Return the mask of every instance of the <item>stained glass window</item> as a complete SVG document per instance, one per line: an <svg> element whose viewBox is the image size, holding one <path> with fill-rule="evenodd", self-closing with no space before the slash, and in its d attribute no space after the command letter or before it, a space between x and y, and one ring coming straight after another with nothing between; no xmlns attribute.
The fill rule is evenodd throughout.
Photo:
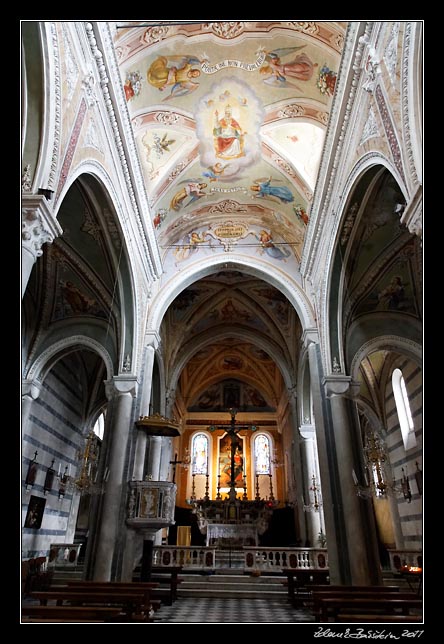
<svg viewBox="0 0 444 644"><path fill-rule="evenodd" d="M208 438L203 434L197 434L193 437L192 448L192 474L207 474L208 462Z"/></svg>
<svg viewBox="0 0 444 644"><path fill-rule="evenodd" d="M270 441L268 437L264 434L260 434L255 437L254 444L255 472L257 474L270 474Z"/></svg>

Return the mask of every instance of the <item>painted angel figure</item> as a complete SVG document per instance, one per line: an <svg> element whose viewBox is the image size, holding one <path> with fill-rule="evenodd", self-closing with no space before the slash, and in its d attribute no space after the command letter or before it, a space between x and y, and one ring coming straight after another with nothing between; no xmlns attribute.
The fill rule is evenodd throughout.
<svg viewBox="0 0 444 644"><path fill-rule="evenodd" d="M191 197L190 201L185 205L189 205L198 199L206 195L206 193L202 190L207 187L207 184L199 181L195 179L190 179L192 180L187 180L187 185L179 190L173 197L170 204L170 209L172 210L179 211L182 206L185 199L189 196Z"/></svg>
<svg viewBox="0 0 444 644"><path fill-rule="evenodd" d="M312 78L314 68L318 63L313 63L305 53L301 53L285 64L282 59L294 53L305 46L305 45L295 47L279 48L271 52L266 53L265 63L259 70L261 74L268 77L263 81L275 87L298 87L293 84L289 83L287 79L294 79L307 81Z"/></svg>
<svg viewBox="0 0 444 644"><path fill-rule="evenodd" d="M223 165L219 162L217 162L213 165L208 167L206 171L202 173L204 177L208 178L210 182L214 182L214 181L218 180L225 170L230 164Z"/></svg>
<svg viewBox="0 0 444 644"><path fill-rule="evenodd" d="M281 260L289 256L290 254L289 250L286 248L281 249L274 244L272 236L272 233L262 229L257 237L261 244L263 250L272 258Z"/></svg>
<svg viewBox="0 0 444 644"><path fill-rule="evenodd" d="M285 186L275 186L271 185L271 177L267 179L265 178L258 179L254 181L254 185L250 186L251 190L258 193L257 195L253 195L253 197L269 198L275 201L278 201L282 203L289 203L294 201L294 197L289 188Z"/></svg>
<svg viewBox="0 0 444 644"><path fill-rule="evenodd" d="M193 80L201 75L201 70L195 66L202 64L200 60L193 56L182 55L176 56L160 56L154 60L147 72L147 79L149 83L160 91L164 91L167 87L171 87L170 94L162 100L168 100L175 97L185 95L197 89L200 85Z"/></svg>

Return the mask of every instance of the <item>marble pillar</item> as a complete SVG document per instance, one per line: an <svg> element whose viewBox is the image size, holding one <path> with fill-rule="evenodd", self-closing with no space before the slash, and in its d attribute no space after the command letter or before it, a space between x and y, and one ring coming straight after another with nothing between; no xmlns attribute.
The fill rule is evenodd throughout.
<svg viewBox="0 0 444 644"><path fill-rule="evenodd" d="M94 581L109 581L111 577L111 571L114 551L118 535L120 506L126 498L127 489L123 477L129 434L132 423L132 407L137 388L136 379L132 376L117 376L107 383L107 395L112 397L113 410L111 430L111 442L108 461L109 474L105 489L94 569Z"/></svg>
<svg viewBox="0 0 444 644"><path fill-rule="evenodd" d="M25 292L33 266L37 259L43 254L42 247L44 243L52 243L55 238L63 233L62 229L50 210L47 199L43 195L26 194L22 194L22 259L21 263L22 285L22 298Z"/></svg>
<svg viewBox="0 0 444 644"><path fill-rule="evenodd" d="M309 424L300 425L299 431L301 451L304 464L304 472L305 476L304 485L304 495L309 507L306 512L307 535L312 547L320 547L318 540L320 530L323 523L321 518L323 512L322 505L316 512L312 504L313 500L313 492L309 490L312 485L312 477L315 476L316 484L320 489L320 482L318 472L317 456L315 442L315 429L313 425Z"/></svg>
<svg viewBox="0 0 444 644"><path fill-rule="evenodd" d="M360 456L363 447L358 443L358 429L354 423L354 416L352 408L354 396L359 392L360 384L351 382L351 377L340 374L332 374L324 378L325 391L330 403L331 414L337 461L337 477L339 482L341 503L346 536L346 544L350 574L350 583L354 585L364 585L382 583L379 562L374 560L374 535L370 533L372 528L369 523L368 508L369 499L363 499L358 496L353 477L353 471L361 471Z"/></svg>

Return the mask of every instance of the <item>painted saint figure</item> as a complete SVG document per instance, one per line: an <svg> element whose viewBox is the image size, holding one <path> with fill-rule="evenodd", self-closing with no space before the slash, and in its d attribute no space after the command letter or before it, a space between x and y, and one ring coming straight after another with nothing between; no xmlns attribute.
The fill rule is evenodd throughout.
<svg viewBox="0 0 444 644"><path fill-rule="evenodd" d="M244 137L245 133L238 122L232 116L231 106L227 105L224 112L224 117L219 118L219 112L215 110L215 125L213 129L214 143L217 158L232 159L244 156L243 148L244 142Z"/></svg>
<svg viewBox="0 0 444 644"><path fill-rule="evenodd" d="M200 69L194 67L201 63L195 56L184 56L161 56L154 60L147 72L147 79L149 83L160 91L164 91L167 87L171 86L171 90L170 94L165 100L190 93L200 86L193 79L199 77L201 73Z"/></svg>
<svg viewBox="0 0 444 644"><path fill-rule="evenodd" d="M252 195L255 196L265 198L267 197L277 199L283 203L289 203L294 201L294 197L291 192L289 188L285 186L275 186L271 185L271 176L268 180L264 179L259 179L255 181L253 186L249 186L252 191L260 193L257 195Z"/></svg>
<svg viewBox="0 0 444 644"><path fill-rule="evenodd" d="M186 186L176 193L172 199L170 205L170 209L177 211L179 211L183 204L183 202L189 195L191 198L190 202L186 205L188 205L199 198L207 194L202 190L207 187L207 183L189 182Z"/></svg>

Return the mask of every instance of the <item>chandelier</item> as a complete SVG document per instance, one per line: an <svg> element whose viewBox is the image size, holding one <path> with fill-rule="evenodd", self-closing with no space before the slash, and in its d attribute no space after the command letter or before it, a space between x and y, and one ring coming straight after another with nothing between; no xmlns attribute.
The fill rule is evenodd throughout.
<svg viewBox="0 0 444 644"><path fill-rule="evenodd" d="M365 486L360 485L354 469L352 473L357 495L362 498L385 498L389 495L396 496L403 496L406 501L410 504L412 497L409 480L404 468L401 468L402 474L399 486L395 478L390 476L389 472L388 457L385 444L383 440L376 432L368 431L365 435L364 451L365 465L364 477L365 479Z"/></svg>

